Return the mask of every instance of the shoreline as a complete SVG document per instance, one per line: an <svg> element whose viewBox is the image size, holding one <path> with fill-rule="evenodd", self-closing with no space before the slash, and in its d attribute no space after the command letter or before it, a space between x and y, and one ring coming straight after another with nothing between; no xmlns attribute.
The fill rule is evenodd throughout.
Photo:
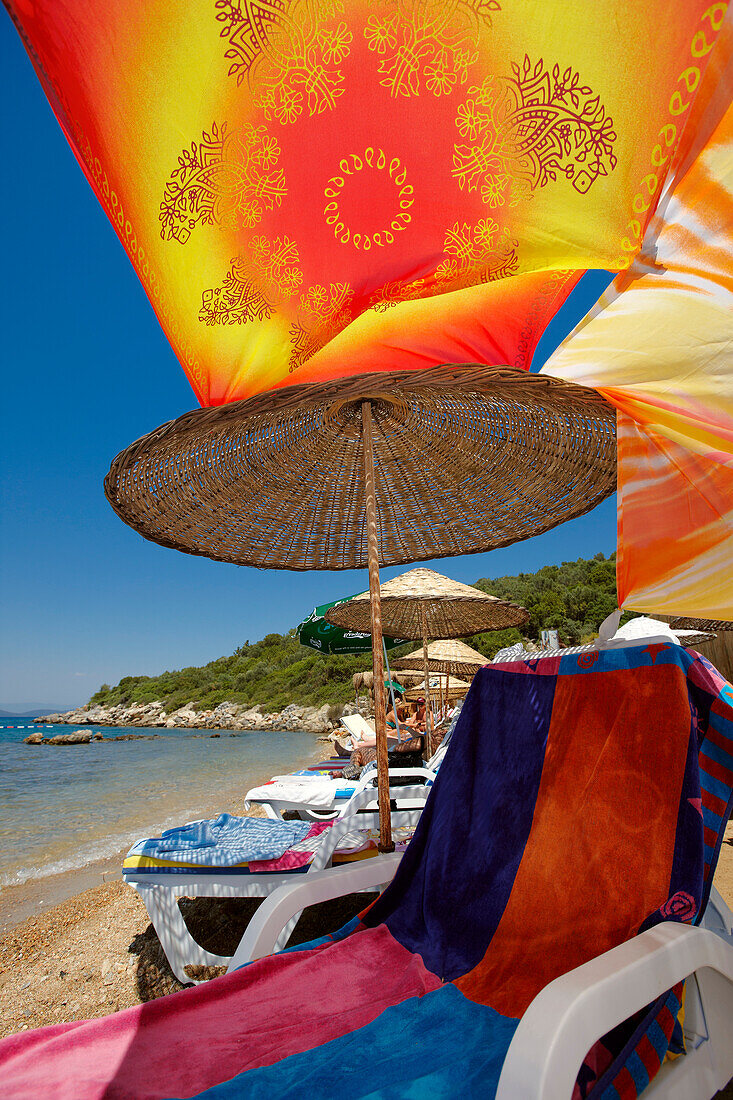
<svg viewBox="0 0 733 1100"><path fill-rule="evenodd" d="M30 879L0 889L0 1038L33 1028L102 1016L182 989L167 963L140 896L120 877L125 848L77 868ZM203 898L191 903L194 917L205 936L214 936L217 953L232 954L261 899L218 900ZM312 908L294 935L299 943L341 926L362 910L369 899L360 894ZM195 812L182 815L185 821L217 815L227 801L230 811L242 816L266 816L261 807L244 810L244 790L235 797L220 796L215 804L198 802ZM323 757L323 746L314 739L312 750L298 764L302 767ZM247 777L251 787L270 779L270 769Z"/></svg>
<svg viewBox="0 0 733 1100"><path fill-rule="evenodd" d="M39 872L20 881L0 886L0 939L27 920L39 916L93 888L121 882L122 862L133 840L145 835L158 835L158 829L153 827L147 830L141 825L132 838L99 856L79 865L44 874L42 863L38 868ZM272 774L270 767L264 768L260 765L247 774L245 783L223 776L223 790L204 798L192 787L186 808L167 811L163 804L155 815L161 829L188 821L212 818L225 811L241 816L264 816L264 810L257 806L246 811L244 804L246 791L269 781ZM305 767L328 755L323 744L314 736L312 745L294 765L293 769ZM114 836L114 830L110 828L110 841Z"/></svg>
<svg viewBox="0 0 733 1100"><path fill-rule="evenodd" d="M47 913L69 900L78 896L95 887L121 879L121 867L126 849L121 850L103 859L97 860L76 869L67 870L3 887L0 891L0 938L30 918Z"/></svg>

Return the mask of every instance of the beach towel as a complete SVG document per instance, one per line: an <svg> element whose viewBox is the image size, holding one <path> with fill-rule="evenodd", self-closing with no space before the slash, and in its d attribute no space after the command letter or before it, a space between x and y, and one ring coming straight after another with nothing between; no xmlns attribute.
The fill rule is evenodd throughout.
<svg viewBox="0 0 733 1100"><path fill-rule="evenodd" d="M212 983L101 1020L55 1026L0 1042L0 1068L7 1096L106 1097L300 1097L304 1096L492 1097L516 1024L535 995L553 978L661 921L698 922L704 910L725 823L730 815L733 774L733 690L704 659L678 646L659 645L486 666L477 673L428 802L393 882L377 902L337 933L249 965ZM679 1049L680 986L596 1044L577 1079L576 1100L638 1095L669 1051Z"/></svg>
<svg viewBox="0 0 733 1100"><path fill-rule="evenodd" d="M352 796L356 788L351 784L345 784L342 779L326 779L316 775L310 776L286 776L276 777L268 783L254 788L247 792L246 799L256 801L276 800L300 803L314 809L330 809L335 798L344 799Z"/></svg>
<svg viewBox="0 0 733 1100"><path fill-rule="evenodd" d="M277 859L285 854L292 846L305 838L309 831L309 823L301 821L281 821L234 816L224 812L216 820L202 820L164 831L160 837L142 840L133 845L128 855L137 855L216 867L227 867L250 860L264 860Z"/></svg>
<svg viewBox="0 0 733 1100"><path fill-rule="evenodd" d="M185 854L182 859L142 852L142 842L137 843L127 854L123 863L123 878L128 871L137 878L146 873L157 876L164 874L178 875L188 873L195 875L211 870L220 875L236 875L278 873L286 871L304 871L313 861L327 833L336 821L302 823L310 826L304 838L291 846L285 853L277 858L259 860L247 859L226 866L206 862L205 857L192 862ZM377 855L378 828L369 828L346 833L339 837L331 859L332 864L337 865ZM404 851L414 832L413 825L393 828L393 840L397 851Z"/></svg>

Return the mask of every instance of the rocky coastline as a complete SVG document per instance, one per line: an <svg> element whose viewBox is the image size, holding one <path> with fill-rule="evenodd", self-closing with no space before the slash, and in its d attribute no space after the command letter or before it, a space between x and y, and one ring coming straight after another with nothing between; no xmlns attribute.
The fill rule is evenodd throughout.
<svg viewBox="0 0 733 1100"><path fill-rule="evenodd" d="M250 730L299 731L325 737L338 726L342 716L357 713L368 715L370 711L367 697L359 697L358 702L342 705L324 704L320 707L289 704L279 712L266 712L261 704L250 707L226 701L211 710L197 710L195 701L170 712L166 711L165 704L159 701L143 704L105 706L88 704L68 712L48 715L34 719L36 724L174 729L221 730L242 732ZM90 740L109 740L101 735L87 735L86 731L80 730L68 735L63 734L50 738L42 738L39 731L26 740L30 743L57 744L86 743ZM123 735L127 740L140 735Z"/></svg>

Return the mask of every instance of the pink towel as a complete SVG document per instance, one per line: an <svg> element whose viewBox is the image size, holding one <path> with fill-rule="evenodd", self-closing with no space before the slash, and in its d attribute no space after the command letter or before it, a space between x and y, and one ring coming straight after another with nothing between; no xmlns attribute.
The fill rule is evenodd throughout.
<svg viewBox="0 0 733 1100"><path fill-rule="evenodd" d="M273 955L221 978L100 1019L54 1026L12 1036L0 1042L0 1077L3 1095L19 1100L159 1100L166 1097L190 1097L255 1066L270 1065L291 1054L309 1050L373 1021L386 1008L439 987L440 981L426 970L421 959L397 943L384 927L355 932L350 938L306 951ZM323 955L319 965L313 966L314 956Z"/></svg>

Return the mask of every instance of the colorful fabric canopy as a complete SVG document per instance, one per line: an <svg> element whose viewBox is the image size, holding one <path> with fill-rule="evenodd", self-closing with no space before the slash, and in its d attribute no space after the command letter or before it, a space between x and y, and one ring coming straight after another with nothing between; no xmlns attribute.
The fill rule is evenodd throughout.
<svg viewBox="0 0 733 1100"><path fill-rule="evenodd" d="M413 369L467 361L528 367L539 336L584 269L627 267L641 239L628 233L656 203L663 173L655 167L678 142L719 29L723 4L697 0L650 0L642 6L623 0L468 0L464 3L346 0L195 0L171 2L84 0L8 0L11 10L61 124L123 243L202 405L216 405L280 386L378 370Z"/></svg>
<svg viewBox="0 0 733 1100"><path fill-rule="evenodd" d="M630 272L620 276L588 317L543 368L545 372L599 389L618 408L619 602L637 610L729 620L733 618L733 302L733 35L729 19L719 42L695 129L678 159L659 206L644 235L641 252Z"/></svg>

